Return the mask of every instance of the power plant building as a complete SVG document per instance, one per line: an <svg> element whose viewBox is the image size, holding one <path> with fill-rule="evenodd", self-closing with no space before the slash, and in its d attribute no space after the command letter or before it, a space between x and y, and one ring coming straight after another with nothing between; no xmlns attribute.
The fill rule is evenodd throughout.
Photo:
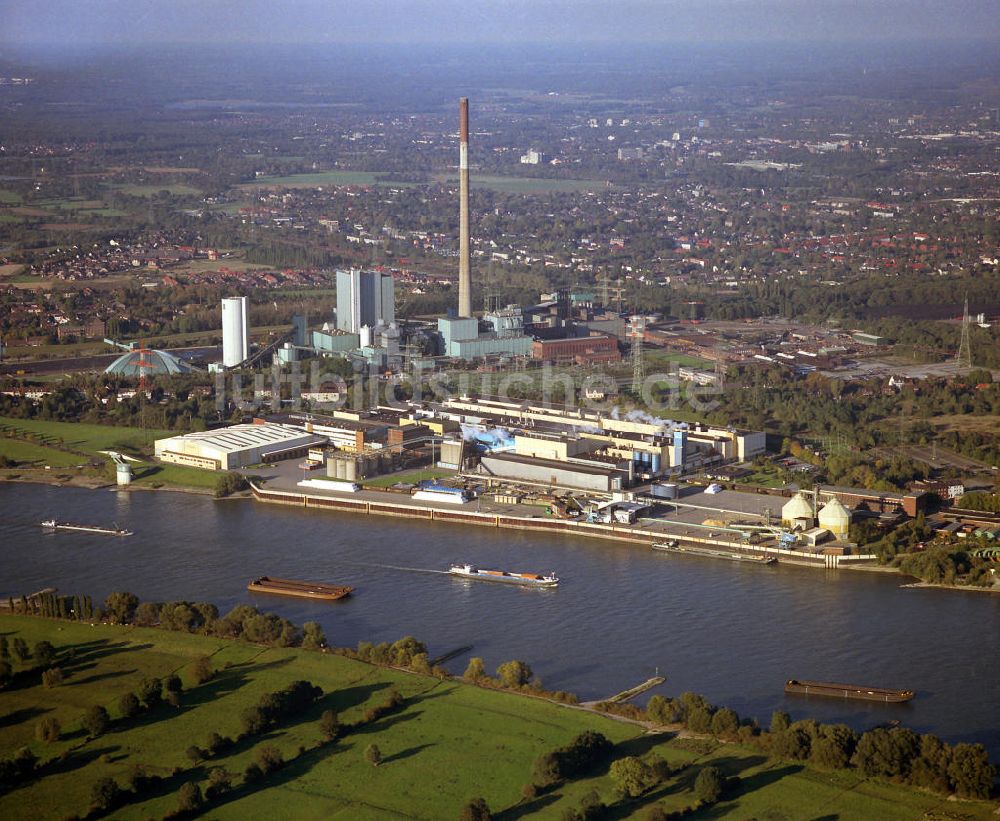
<svg viewBox="0 0 1000 821"><path fill-rule="evenodd" d="M249 357L249 348L248 301L247 297L231 297L222 299L223 362L223 366L228 368L237 366Z"/></svg>
<svg viewBox="0 0 1000 821"><path fill-rule="evenodd" d="M360 334L363 327L374 327L381 322L387 324L395 322L394 282L391 276L378 272L351 269L336 271L336 279L337 329L349 333Z"/></svg>
<svg viewBox="0 0 1000 821"><path fill-rule="evenodd" d="M483 317L493 328L492 332L480 333L479 320L473 317L443 318L438 319L438 331L441 337L444 356L466 360L488 357L505 356L529 356L532 349L532 338L523 334L523 317L509 307Z"/></svg>

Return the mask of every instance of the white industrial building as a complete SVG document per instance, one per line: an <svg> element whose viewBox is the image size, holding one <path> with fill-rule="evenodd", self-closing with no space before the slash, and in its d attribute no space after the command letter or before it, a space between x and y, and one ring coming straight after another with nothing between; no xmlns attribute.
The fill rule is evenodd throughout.
<svg viewBox="0 0 1000 821"><path fill-rule="evenodd" d="M232 297L222 299L223 362L224 367L235 367L248 358L249 350L248 301L247 297Z"/></svg>
<svg viewBox="0 0 1000 821"><path fill-rule="evenodd" d="M192 433L156 440L154 454L159 461L212 470L229 470L264 463L306 456L310 447L328 442L325 437L307 432L300 428L272 423L259 424L240 424L217 430Z"/></svg>

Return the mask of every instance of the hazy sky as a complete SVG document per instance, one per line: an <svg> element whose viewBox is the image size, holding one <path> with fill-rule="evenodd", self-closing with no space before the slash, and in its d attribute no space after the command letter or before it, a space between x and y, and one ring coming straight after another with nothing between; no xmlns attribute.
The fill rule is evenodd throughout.
<svg viewBox="0 0 1000 821"><path fill-rule="evenodd" d="M996 38L1000 46L1000 0L709 0L434 0L0 0L0 41L11 43L37 42L79 44L135 42L436 42L460 38L468 42L547 41L551 42L600 41L782 40L821 39L827 40L941 38Z"/></svg>

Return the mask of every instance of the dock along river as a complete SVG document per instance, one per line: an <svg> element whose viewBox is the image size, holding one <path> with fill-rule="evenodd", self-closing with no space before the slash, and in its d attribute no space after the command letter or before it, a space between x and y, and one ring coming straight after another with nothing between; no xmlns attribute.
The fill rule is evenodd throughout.
<svg viewBox="0 0 1000 821"><path fill-rule="evenodd" d="M145 600L213 601L222 611L246 601L295 621L318 620L332 644L390 641L410 634L427 643L432 659L466 647L446 665L460 674L471 655L483 657L489 670L514 657L528 662L546 688L571 690L585 700L610 696L658 673L668 678L660 693L675 695L687 689L767 723L773 710L785 709L795 718L842 721L862 730L895 719L919 732L934 732L949 741L980 741L1000 760L1000 595L900 587L907 579L887 573L754 565L655 552L646 548L564 536L314 511L168 492L119 492L0 483L0 594L20 595L48 586L102 600L112 590L130 590ZM912 703L889 705L784 695L784 682L791 677L916 690ZM329 603L249 594L247 581L261 574L355 586L352 597ZM458 561L513 571L554 572L562 579L557 589L529 589L452 578L445 571ZM128 527L133 537L44 531L38 523L49 519Z"/></svg>

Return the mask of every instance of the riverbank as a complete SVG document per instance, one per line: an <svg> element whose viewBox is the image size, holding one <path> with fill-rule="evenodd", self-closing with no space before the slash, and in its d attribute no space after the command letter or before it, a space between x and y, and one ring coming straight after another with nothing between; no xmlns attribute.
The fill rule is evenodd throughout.
<svg viewBox="0 0 1000 821"><path fill-rule="evenodd" d="M213 818L330 816L340 813L363 819L389 816L455 818L468 798L481 794L498 818L559 817L594 789L606 803L618 800L607 767L530 798L521 795L537 756L567 744L584 730L596 730L614 742L613 757L663 758L672 770L666 781L631 802L615 804L616 817L643 817L654 804L669 813L694 804L693 781L702 767L714 764L739 782L713 812L750 816L813 817L821 813L847 818L912 819L960 809L966 819L990 819L995 802L959 801L861 777L850 771L819 772L764 756L757 750L660 728L653 734L630 722L521 695L371 665L332 654L289 648L268 648L199 634L0 615L0 630L33 646L42 639L55 645L56 663L64 672L63 684L46 689L35 676L20 677L16 688L0 691L0 705L8 719L0 728L0 745L11 752L26 744L44 763L39 777L0 797L0 816L11 818L85 815L93 784L105 777L125 786L135 766L164 779L157 788L135 794L113 814L122 820L162 817L176 808L181 786L197 783L204 794L211 769L223 768L232 775L232 791L209 808ZM308 680L324 690L321 699L292 721L279 723L265 737L245 739L197 761L187 752L192 745L205 749L211 732L234 739L242 732L240 713L294 680ZM177 673L185 684L178 708L162 705L134 719L122 718L118 700L152 675L162 679ZM265 744L277 750L286 763L274 774L253 784L242 775ZM91 737L79 725L87 704L107 707L114 734ZM323 710L335 710L342 726L358 725L334 743L325 742L318 722ZM365 713L383 703L393 688L403 697L402 706L385 717L366 722ZM57 720L62 730L56 742L38 741L34 728L42 716ZM200 685L194 677L195 660L206 655L216 676ZM381 750L382 764L373 768L362 754L373 743Z"/></svg>
<svg viewBox="0 0 1000 821"><path fill-rule="evenodd" d="M0 471L0 482L22 484L32 484L56 487L69 487L93 490L112 490L125 492L140 491L164 491L213 496L214 492L207 488L178 484L164 484L155 486L151 484L131 484L122 488L113 482L84 474L67 474L63 472L55 475L45 474L25 475L24 469L13 469L9 471ZM248 492L242 492L226 498L238 497L248 499L252 498Z"/></svg>
<svg viewBox="0 0 1000 821"><path fill-rule="evenodd" d="M441 523L462 524L490 528L553 533L583 538L630 543L651 547L653 543L671 538L671 534L646 528L621 524L605 524L566 519L555 519L532 514L519 514L510 506L487 512L439 507L433 503L378 491L361 491L334 495L308 492L283 486L277 489L250 481L250 489L255 500L262 503L296 507L308 510L318 510L412 519ZM721 558L734 553L757 557L774 556L782 563L824 569L831 569L872 563L875 557L863 556L833 556L803 553L775 547L729 542L716 538L684 536L683 540L716 550Z"/></svg>

